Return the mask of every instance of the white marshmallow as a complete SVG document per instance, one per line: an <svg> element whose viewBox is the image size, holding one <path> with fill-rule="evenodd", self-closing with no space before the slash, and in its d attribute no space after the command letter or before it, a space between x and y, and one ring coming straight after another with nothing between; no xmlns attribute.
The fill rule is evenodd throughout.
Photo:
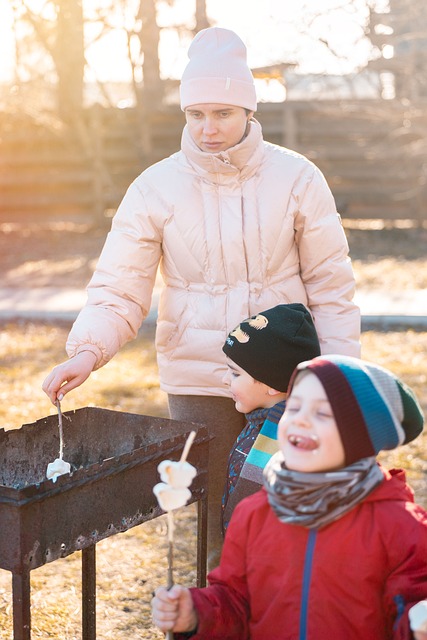
<svg viewBox="0 0 427 640"><path fill-rule="evenodd" d="M197 473L196 468L188 462L165 460L158 465L158 469L162 481L168 484L175 489L179 489L189 487Z"/></svg>
<svg viewBox="0 0 427 640"><path fill-rule="evenodd" d="M52 479L55 483L58 477L65 474L70 473L71 467L70 463L64 461L58 457L54 462L48 464L47 469L46 475L48 479Z"/></svg>
<svg viewBox="0 0 427 640"><path fill-rule="evenodd" d="M161 482L154 486L153 491L162 510L166 512L185 506L191 496L191 491L187 488L174 488L165 483Z"/></svg>
<svg viewBox="0 0 427 640"><path fill-rule="evenodd" d="M412 631L427 632L427 599L419 602L415 605L409 609L408 616L409 616L410 626Z"/></svg>

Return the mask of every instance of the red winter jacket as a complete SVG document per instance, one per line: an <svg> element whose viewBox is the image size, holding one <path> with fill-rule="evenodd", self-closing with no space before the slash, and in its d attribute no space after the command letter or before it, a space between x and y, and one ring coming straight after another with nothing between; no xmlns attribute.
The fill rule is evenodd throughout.
<svg viewBox="0 0 427 640"><path fill-rule="evenodd" d="M412 638L407 619L407 609L427 596L427 513L413 502L413 491L406 485L404 472L399 470L385 471L385 481L361 503L337 521L319 530L311 530L298 526L281 523L270 508L264 489L244 500L236 507L227 532L220 566L208 575L210 586L204 589L192 589L192 596L199 615L198 633L192 639L311 640L326 640L331 637L341 640L407 640Z"/></svg>

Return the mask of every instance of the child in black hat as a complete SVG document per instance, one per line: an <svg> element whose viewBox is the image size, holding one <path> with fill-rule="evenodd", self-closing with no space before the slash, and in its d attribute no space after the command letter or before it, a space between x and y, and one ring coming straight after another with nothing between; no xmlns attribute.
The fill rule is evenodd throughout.
<svg viewBox="0 0 427 640"><path fill-rule="evenodd" d="M241 502L236 508L226 535L220 565L208 575L209 587L198 589L176 585L170 590L159 588L152 602L153 620L163 631L174 630L176 639L231 640L323 640L331 636L344 640L427 640L427 512L414 502L413 490L406 484L403 470L386 471L375 459L378 451L394 449L413 440L423 431L423 413L412 390L385 368L351 357L331 355L300 363L291 379L287 405L278 427L279 452L273 456L264 471L264 488Z"/></svg>
<svg viewBox="0 0 427 640"><path fill-rule="evenodd" d="M227 337L223 349L227 357L228 371L225 380L228 384L237 410L246 414L247 423L234 444L229 456L226 482L222 503L222 523L224 533L227 528L234 508L244 498L259 490L263 483L262 472L269 459L277 450L277 425L284 411L290 377L297 364L320 354L320 345L310 312L300 303L278 305L242 321Z"/></svg>

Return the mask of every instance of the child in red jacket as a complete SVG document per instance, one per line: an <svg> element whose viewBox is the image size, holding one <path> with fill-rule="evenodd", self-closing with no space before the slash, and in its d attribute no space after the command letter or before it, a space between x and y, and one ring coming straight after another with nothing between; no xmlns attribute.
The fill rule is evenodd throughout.
<svg viewBox="0 0 427 640"><path fill-rule="evenodd" d="M413 502L413 493L406 483L403 470L385 471L374 458L380 450L394 448L415 439L423 429L423 414L413 392L390 372L378 366L350 357L334 355L318 357L298 365L290 383L287 405L278 429L279 452L272 457L265 470L265 487L238 504L234 512L226 535L220 566L208 575L210 586L203 589L189 589L176 585L169 591L159 588L152 603L154 622L164 631L173 629L176 638L190 637L194 639L323 640L331 635L345 640L426 640L427 562L427 512Z"/></svg>

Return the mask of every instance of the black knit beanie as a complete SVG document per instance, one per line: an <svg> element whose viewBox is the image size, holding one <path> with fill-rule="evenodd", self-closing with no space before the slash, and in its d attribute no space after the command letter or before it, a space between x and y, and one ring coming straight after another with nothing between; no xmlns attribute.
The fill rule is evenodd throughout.
<svg viewBox="0 0 427 640"><path fill-rule="evenodd" d="M286 392L293 370L300 362L314 358L320 354L320 345L310 312L303 304L297 303L283 304L259 313L241 322L234 330L230 332L223 346L223 351L228 357L256 380L264 383L280 392Z"/></svg>

